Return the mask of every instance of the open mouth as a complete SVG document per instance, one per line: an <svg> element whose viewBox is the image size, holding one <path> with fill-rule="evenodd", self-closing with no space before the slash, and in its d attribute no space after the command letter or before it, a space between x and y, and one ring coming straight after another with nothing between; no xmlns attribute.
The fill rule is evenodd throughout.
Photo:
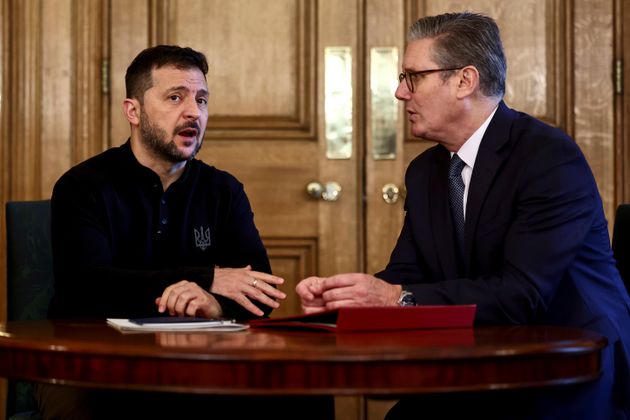
<svg viewBox="0 0 630 420"><path fill-rule="evenodd" d="M187 128L178 132L178 135L189 138L196 138L198 133L198 132L196 129L192 128Z"/></svg>

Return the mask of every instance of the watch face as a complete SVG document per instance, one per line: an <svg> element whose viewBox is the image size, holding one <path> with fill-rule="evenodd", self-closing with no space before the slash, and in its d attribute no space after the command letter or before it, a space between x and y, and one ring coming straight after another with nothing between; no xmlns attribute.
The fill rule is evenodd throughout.
<svg viewBox="0 0 630 420"><path fill-rule="evenodd" d="M403 289L401 293L401 295L399 299L399 305L402 306L415 306L416 302L415 297L413 293L407 290Z"/></svg>

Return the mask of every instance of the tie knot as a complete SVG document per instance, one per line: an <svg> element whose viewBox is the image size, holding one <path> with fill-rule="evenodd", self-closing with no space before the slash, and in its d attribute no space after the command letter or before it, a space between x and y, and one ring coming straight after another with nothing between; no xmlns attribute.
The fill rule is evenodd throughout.
<svg viewBox="0 0 630 420"><path fill-rule="evenodd" d="M451 159L449 169L449 178L457 177L461 177L461 172L465 165L465 162L456 154L454 154Z"/></svg>

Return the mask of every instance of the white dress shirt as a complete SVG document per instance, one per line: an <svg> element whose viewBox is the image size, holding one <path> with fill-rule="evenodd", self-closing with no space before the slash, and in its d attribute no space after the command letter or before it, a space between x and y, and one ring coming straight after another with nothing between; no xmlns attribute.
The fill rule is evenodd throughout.
<svg viewBox="0 0 630 420"><path fill-rule="evenodd" d="M457 153L460 158L465 164L461 174L465 187L463 199L463 207L464 219L466 216L466 211L467 199L471 177L481 141L490 122L499 106L497 106L483 123L464 143ZM451 151L451 158L454 153Z"/></svg>

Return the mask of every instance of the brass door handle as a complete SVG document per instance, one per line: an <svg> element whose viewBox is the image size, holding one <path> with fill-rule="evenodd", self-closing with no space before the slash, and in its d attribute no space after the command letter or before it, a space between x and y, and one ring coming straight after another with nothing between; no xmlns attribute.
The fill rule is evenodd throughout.
<svg viewBox="0 0 630 420"><path fill-rule="evenodd" d="M397 202L400 194L399 188L394 184L388 183L390 184L385 184L382 188L382 196L384 201L388 204L393 204Z"/></svg>
<svg viewBox="0 0 630 420"><path fill-rule="evenodd" d="M317 199L321 199L325 201L337 201L340 197L342 188L338 183L333 181L324 184L314 181L307 184L306 189L307 194L313 198Z"/></svg>

